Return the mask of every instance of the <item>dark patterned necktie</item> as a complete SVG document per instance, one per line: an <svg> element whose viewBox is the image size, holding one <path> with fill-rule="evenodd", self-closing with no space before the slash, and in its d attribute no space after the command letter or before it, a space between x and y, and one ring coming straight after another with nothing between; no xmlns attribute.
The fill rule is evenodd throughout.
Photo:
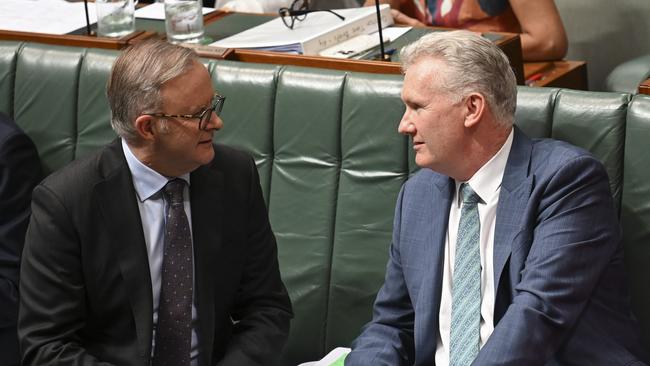
<svg viewBox="0 0 650 366"><path fill-rule="evenodd" d="M160 298L159 305L153 366L190 366L192 301L193 293L193 273L191 235L188 220L184 210L183 201L183 193L185 182L181 179L175 179L168 182L163 189L163 193L169 205L166 221Z"/></svg>
<svg viewBox="0 0 650 366"><path fill-rule="evenodd" d="M478 354L480 343L480 332L481 278L480 245L480 227L478 205L480 198L467 183L463 183L460 187L463 203L459 225L456 247L454 270L452 278L452 310L450 336L450 366L469 366Z"/></svg>

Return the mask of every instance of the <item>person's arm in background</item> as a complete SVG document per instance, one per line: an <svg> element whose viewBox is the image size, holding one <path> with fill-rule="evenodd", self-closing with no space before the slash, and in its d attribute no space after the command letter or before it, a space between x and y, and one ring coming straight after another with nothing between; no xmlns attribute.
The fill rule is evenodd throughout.
<svg viewBox="0 0 650 366"><path fill-rule="evenodd" d="M560 60L567 54L568 42L561 18L553 0L538 0L534 1L522 0L509 0L511 7L521 26L522 33L520 34L524 61ZM393 17L396 23L411 26L426 26L422 22L401 12L401 0L380 0L380 3L390 4ZM374 0L366 0L364 6L374 5Z"/></svg>
<svg viewBox="0 0 650 366"><path fill-rule="evenodd" d="M522 49L524 61L556 60L561 59L566 55L568 44L566 33L560 16L556 6L553 0L538 0L534 1L522 0L509 0L511 7L521 26L522 30L521 37Z"/></svg>
<svg viewBox="0 0 650 366"><path fill-rule="evenodd" d="M389 4L391 8L391 13L396 24L411 26L417 26L422 27L427 25L416 19L406 15L400 11L401 5L402 0L379 0L379 4ZM375 0L366 0L362 6L375 6Z"/></svg>

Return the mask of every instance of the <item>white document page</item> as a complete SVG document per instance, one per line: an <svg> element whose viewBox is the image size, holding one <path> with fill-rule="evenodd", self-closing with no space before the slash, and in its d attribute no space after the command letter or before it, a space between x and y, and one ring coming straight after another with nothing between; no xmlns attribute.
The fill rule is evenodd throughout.
<svg viewBox="0 0 650 366"><path fill-rule="evenodd" d="M353 8L334 10L334 11L347 19L343 21L331 13L324 11L309 13L303 21L296 21L293 30L285 26L281 18L279 17L267 22L232 36L216 42L210 45L225 48L267 48L286 45L299 44L316 37L341 26L348 22L352 22L357 19L362 18L371 14L375 14L375 7L362 7L358 8ZM389 5L382 5L383 8Z"/></svg>
<svg viewBox="0 0 650 366"><path fill-rule="evenodd" d="M135 18L143 18L161 20L165 20L164 4L156 2L138 9L136 9L135 14ZM213 8L203 7L202 10L203 16L216 10Z"/></svg>
<svg viewBox="0 0 650 366"><path fill-rule="evenodd" d="M343 365L342 358L352 351L350 348L342 347L337 347L328 353L325 357L318 361L307 362L299 364L298 366L320 366Z"/></svg>
<svg viewBox="0 0 650 366"><path fill-rule="evenodd" d="M86 26L86 22L84 6L83 2L70 3L63 0L0 0L0 29L5 30L54 34L65 34ZM89 3L88 7L89 19L91 24L96 22L96 12L94 3Z"/></svg>

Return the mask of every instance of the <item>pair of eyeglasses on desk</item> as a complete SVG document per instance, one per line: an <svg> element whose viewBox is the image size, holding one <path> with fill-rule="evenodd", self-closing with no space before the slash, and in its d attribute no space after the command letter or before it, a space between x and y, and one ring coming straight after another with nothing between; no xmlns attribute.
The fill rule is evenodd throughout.
<svg viewBox="0 0 650 366"><path fill-rule="evenodd" d="M306 18L307 14L315 12L328 12L336 16L343 21L346 18L331 10L323 9L308 9L308 0L294 0L289 8L285 7L280 8L278 12L283 22L289 29L293 29L296 21L302 21Z"/></svg>

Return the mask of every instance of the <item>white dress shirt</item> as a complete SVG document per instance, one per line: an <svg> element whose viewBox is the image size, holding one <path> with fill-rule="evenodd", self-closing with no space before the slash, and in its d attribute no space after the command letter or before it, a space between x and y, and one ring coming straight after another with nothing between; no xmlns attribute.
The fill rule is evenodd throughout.
<svg viewBox="0 0 650 366"><path fill-rule="evenodd" d="M482 199L478 206L480 225L481 290L480 347L484 345L494 329L493 319L494 313L495 289L493 263L494 234L498 201L502 179L513 141L513 130L499 151L470 178L467 182L474 191ZM449 365L450 330L452 295L452 282L455 259L455 250L462 203L459 194L459 187L463 182L456 181L454 199L451 205L444 252L442 288L439 316L439 329L435 359L436 366Z"/></svg>
<svg viewBox="0 0 650 366"><path fill-rule="evenodd" d="M122 146L128 166L131 172L141 219L148 258L151 279L152 283L153 311L152 358L155 347L156 329L161 286L164 240L164 233L166 214L169 207L161 190L166 185L170 178L163 176L145 165L136 158L124 140L122 140ZM197 366L198 360L197 315L195 302L192 306L192 313L191 366ZM191 213L189 197L189 190L190 178L189 173L179 177L187 182L183 192L184 208L192 233L191 220Z"/></svg>

